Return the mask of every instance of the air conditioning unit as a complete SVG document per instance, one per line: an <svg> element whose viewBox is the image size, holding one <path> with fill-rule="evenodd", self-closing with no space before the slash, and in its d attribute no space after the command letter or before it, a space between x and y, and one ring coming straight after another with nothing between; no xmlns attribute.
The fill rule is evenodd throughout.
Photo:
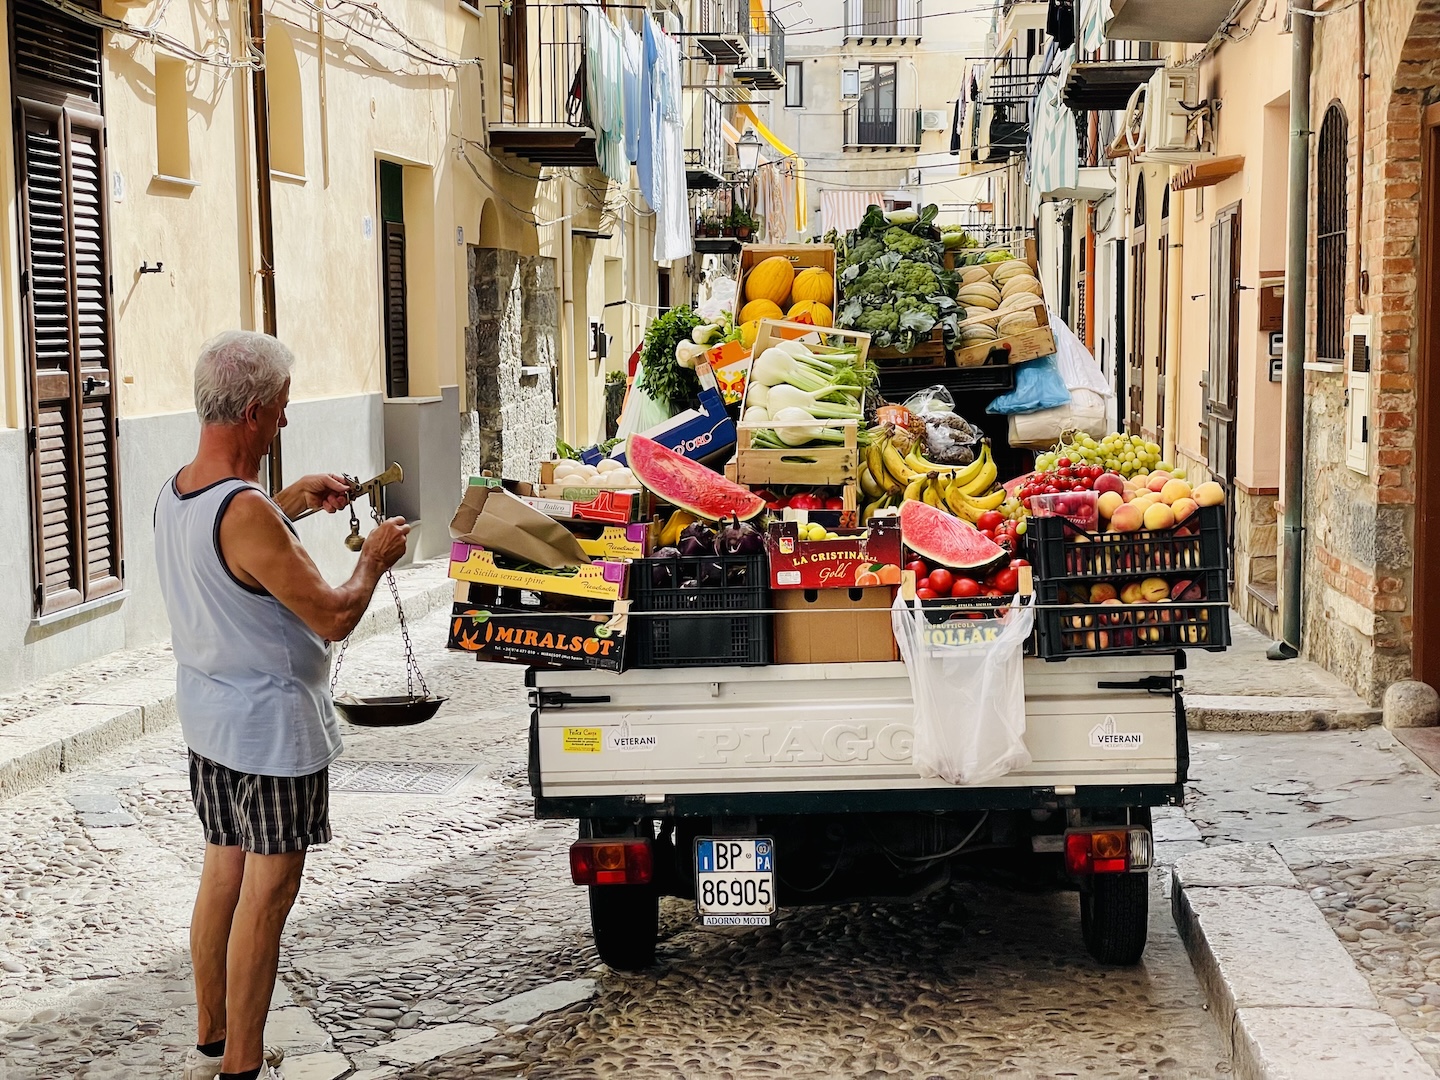
<svg viewBox="0 0 1440 1080"><path fill-rule="evenodd" d="M1150 78L1145 97L1145 111L1143 123L1146 156L1158 154L1193 154L1206 152L1193 132L1192 118L1198 103L1198 71L1162 67Z"/></svg>
<svg viewBox="0 0 1440 1080"><path fill-rule="evenodd" d="M948 114L942 110L922 110L921 117L921 127L923 131L945 131L948 125Z"/></svg>
<svg viewBox="0 0 1440 1080"><path fill-rule="evenodd" d="M1369 426L1371 399L1371 365L1369 344L1372 334L1372 318L1367 315L1354 315L1349 321L1346 342L1346 392L1345 399L1346 415L1345 438L1346 465L1352 470L1369 475L1371 460L1371 446Z"/></svg>

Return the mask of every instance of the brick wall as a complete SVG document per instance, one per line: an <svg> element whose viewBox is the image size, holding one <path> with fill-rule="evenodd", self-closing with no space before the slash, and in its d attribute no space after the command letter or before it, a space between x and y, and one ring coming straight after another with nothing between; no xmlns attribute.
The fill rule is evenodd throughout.
<svg viewBox="0 0 1440 1080"><path fill-rule="evenodd" d="M1318 132L1328 105L1335 100L1345 109L1350 131L1349 224L1354 237L1347 258L1346 318L1362 307L1376 319L1372 345L1372 462L1368 476L1345 467L1345 375L1307 373L1304 611L1304 647L1309 654L1352 683L1360 694L1377 704L1389 682L1409 675L1413 550L1415 373L1421 112L1440 93L1440 0L1370 0L1366 7L1368 72L1362 124L1359 82L1359 7L1317 21L1311 88L1312 127ZM1312 272L1307 356L1314 356L1315 294ZM1368 288L1357 297L1355 260L1368 275ZM1363 137L1363 197L1357 190L1357 159Z"/></svg>

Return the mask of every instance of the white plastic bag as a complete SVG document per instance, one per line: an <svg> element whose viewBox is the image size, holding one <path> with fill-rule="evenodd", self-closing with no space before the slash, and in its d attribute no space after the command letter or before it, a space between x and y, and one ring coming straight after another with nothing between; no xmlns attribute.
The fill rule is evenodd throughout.
<svg viewBox="0 0 1440 1080"><path fill-rule="evenodd" d="M1107 383L1102 369L1091 353L1067 324L1052 312L1050 322L1051 329L1056 339L1056 365L1068 390L1086 389L1106 399L1114 396L1113 386Z"/></svg>
<svg viewBox="0 0 1440 1080"><path fill-rule="evenodd" d="M1107 399L1083 387L1070 390L1070 402L1059 407L1022 414L1011 414L1008 418L1008 442L1013 447L1028 447L1046 449L1053 447L1066 431L1082 431L1099 440L1109 429Z"/></svg>
<svg viewBox="0 0 1440 1080"><path fill-rule="evenodd" d="M915 708L913 761L921 777L939 778L956 785L980 785L1031 763L1024 739L1026 723L1022 652L1033 627L1033 606L1021 604L1018 596L1003 618L953 621L931 626L919 601L911 606L898 594L892 609L892 624L910 679Z"/></svg>
<svg viewBox="0 0 1440 1080"><path fill-rule="evenodd" d="M643 432L663 423L672 415L666 407L653 399L639 387L644 367L637 363L635 380L632 385L617 425L617 436L623 439L632 434Z"/></svg>

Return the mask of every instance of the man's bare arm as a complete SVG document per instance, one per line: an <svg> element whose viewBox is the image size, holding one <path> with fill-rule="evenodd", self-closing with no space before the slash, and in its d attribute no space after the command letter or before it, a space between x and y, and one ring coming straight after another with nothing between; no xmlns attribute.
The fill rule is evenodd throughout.
<svg viewBox="0 0 1440 1080"><path fill-rule="evenodd" d="M381 524L368 535L354 571L346 583L334 588L327 583L310 557L282 521L274 506L260 492L242 492L233 499L220 526L221 553L232 573L245 584L264 588L322 637L334 641L348 636L365 612L380 577L404 553L407 528L398 517Z"/></svg>

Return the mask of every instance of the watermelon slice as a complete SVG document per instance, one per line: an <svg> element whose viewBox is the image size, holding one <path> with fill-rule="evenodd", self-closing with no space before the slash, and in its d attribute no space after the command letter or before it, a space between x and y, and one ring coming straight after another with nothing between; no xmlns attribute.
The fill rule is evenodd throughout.
<svg viewBox="0 0 1440 1080"><path fill-rule="evenodd" d="M764 498L730 481L701 464L674 451L653 440L637 434L629 436L626 449L627 462L633 474L645 488L669 504L711 521L726 519L749 520L766 510Z"/></svg>
<svg viewBox="0 0 1440 1080"><path fill-rule="evenodd" d="M975 569L987 566L1008 553L1003 548L988 539L969 523L918 500L912 499L901 503L899 518L903 542L918 555L934 564L956 569Z"/></svg>

